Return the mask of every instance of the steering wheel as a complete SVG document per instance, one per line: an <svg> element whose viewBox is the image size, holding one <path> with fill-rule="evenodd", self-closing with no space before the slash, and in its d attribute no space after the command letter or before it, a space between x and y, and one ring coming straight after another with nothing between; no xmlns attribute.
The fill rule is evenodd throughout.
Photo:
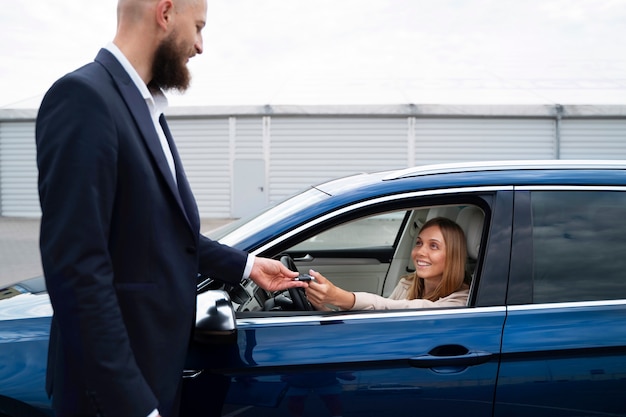
<svg viewBox="0 0 626 417"><path fill-rule="evenodd" d="M311 304L306 297L304 289L299 287L289 288L288 291L290 297L293 303L294 310L301 311L313 311L315 310ZM287 254L282 254L279 259L282 264L292 271L299 272L295 263L292 257Z"/></svg>

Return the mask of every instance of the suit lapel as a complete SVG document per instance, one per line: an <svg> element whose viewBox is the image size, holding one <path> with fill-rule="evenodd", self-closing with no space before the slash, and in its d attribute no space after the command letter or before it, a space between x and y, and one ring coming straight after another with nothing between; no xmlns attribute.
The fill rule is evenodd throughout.
<svg viewBox="0 0 626 417"><path fill-rule="evenodd" d="M160 115L159 122L167 139L174 161L176 173L176 178L179 194L183 204L189 222L194 230L199 230L200 225L199 216L197 205L184 171L182 163L172 136L164 116Z"/></svg>
<svg viewBox="0 0 626 417"><path fill-rule="evenodd" d="M106 68L117 85L121 95L126 103L140 131L147 148L156 164L158 171L167 184L169 191L171 192L193 231L199 230L199 219L195 225L194 216L190 216L186 207L190 203L184 203L166 159L147 106L144 99L130 77L116 58L106 49L102 49L95 59ZM172 152L175 156L176 170L184 173L177 153L174 146ZM172 142L169 136L168 141L172 149ZM171 135L168 128L166 136ZM184 183L189 187L185 178Z"/></svg>

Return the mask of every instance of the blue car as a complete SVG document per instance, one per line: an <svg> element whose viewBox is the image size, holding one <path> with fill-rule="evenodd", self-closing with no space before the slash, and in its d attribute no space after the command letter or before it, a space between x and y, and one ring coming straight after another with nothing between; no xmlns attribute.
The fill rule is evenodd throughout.
<svg viewBox="0 0 626 417"><path fill-rule="evenodd" d="M266 292L247 280L234 287L222 285L215 277L199 277L196 330L184 373L183 416L348 416L369 417L392 416L626 416L626 161L515 161L425 166L390 172L356 175L315 186L247 220L230 224L210 237L258 255L279 259L291 268L304 273L316 269L343 289L389 295L400 277L414 269L410 254L419 228L431 217L449 217L464 229L468 246L467 273L471 280L468 306L424 309L349 311L315 311L301 291ZM33 280L5 289L0 302L0 417L52 416L44 389L47 341L51 310L41 280Z"/></svg>

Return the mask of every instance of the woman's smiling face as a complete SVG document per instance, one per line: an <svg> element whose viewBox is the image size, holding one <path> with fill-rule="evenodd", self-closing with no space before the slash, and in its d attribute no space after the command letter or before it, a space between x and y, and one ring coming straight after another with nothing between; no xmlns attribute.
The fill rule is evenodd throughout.
<svg viewBox="0 0 626 417"><path fill-rule="evenodd" d="M419 235L411 254L416 271L417 276L425 280L431 280L433 284L442 280L445 266L446 256L446 245L439 226L435 225L422 230Z"/></svg>

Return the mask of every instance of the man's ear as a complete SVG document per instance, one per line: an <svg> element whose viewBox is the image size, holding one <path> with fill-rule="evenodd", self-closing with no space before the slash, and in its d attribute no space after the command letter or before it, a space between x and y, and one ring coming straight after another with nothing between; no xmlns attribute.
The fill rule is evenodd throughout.
<svg viewBox="0 0 626 417"><path fill-rule="evenodd" d="M158 0L155 11L156 15L156 22L159 27L168 32L173 21L174 9L174 5L172 0Z"/></svg>

